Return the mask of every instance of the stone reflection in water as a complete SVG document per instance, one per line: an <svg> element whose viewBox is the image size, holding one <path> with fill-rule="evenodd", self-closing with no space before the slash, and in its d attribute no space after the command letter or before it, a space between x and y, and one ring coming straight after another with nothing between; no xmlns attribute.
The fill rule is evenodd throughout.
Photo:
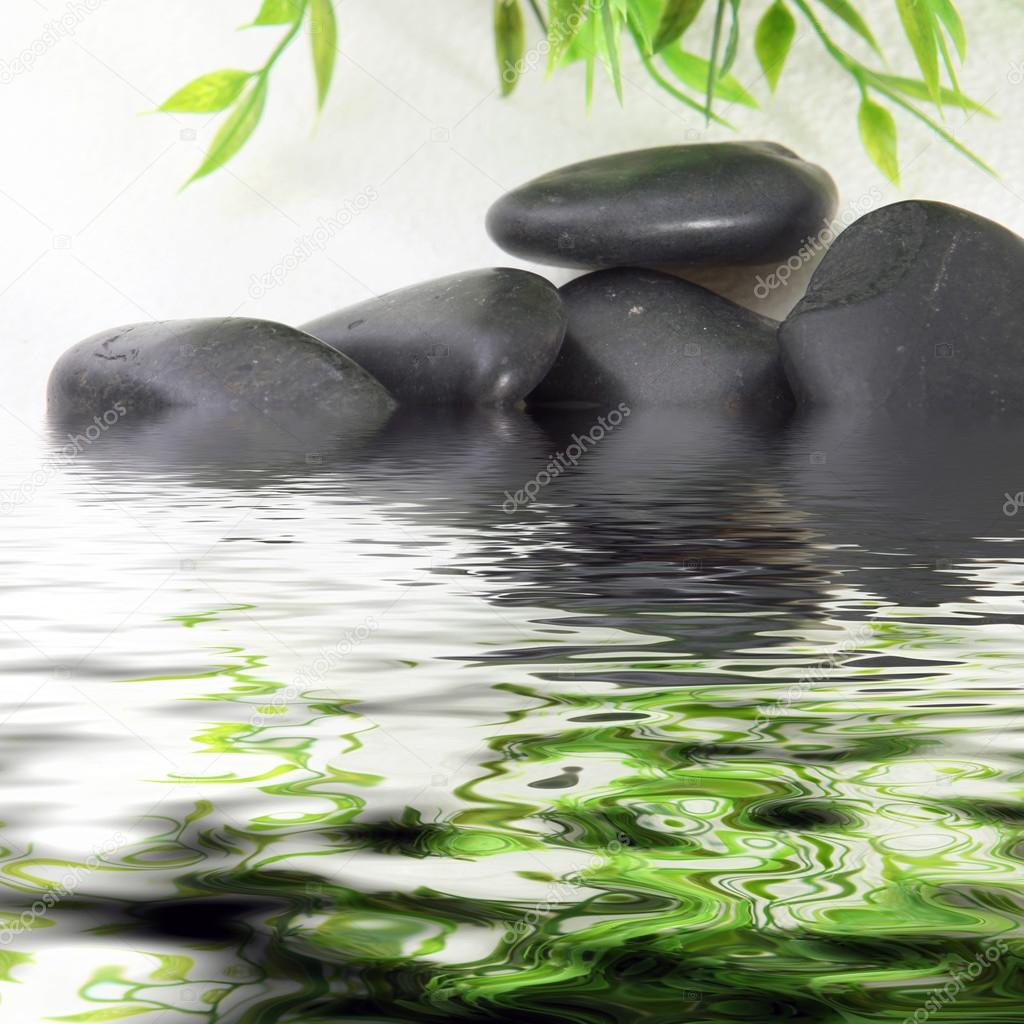
<svg viewBox="0 0 1024 1024"><path fill-rule="evenodd" d="M518 412L396 415L376 429L315 446L241 429L121 432L90 448L49 514L79 515L116 497L141 515L186 505L194 522L258 500L246 543L228 534L237 593L249 587L247 611L182 590L183 613L148 634L192 670L134 675L131 693L151 695L145 718L131 720L150 742L183 723L191 740L163 782L170 795L156 809L114 806L114 820L146 819L32 929L11 929L3 966L16 979L47 959L47 932L74 946L84 988L70 1015L168 1010L168 1019L227 1022L492 1020L557 1021L905 1021L954 986L942 1019L1014 1020L1022 1003L1019 719L1024 648L1019 634L1024 576L1017 519L1003 514L1016 436L1010 427L971 435L858 427L826 418L778 427L638 410L512 514L502 504L594 423L590 411L541 418ZM4 913L25 913L55 875L32 851L5 842ZM276 675L249 615L288 640L306 674ZM132 740L115 731L92 738L79 756L117 758ZM356 621L363 606L381 621L359 646L339 647ZM8 768L16 781L40 755L37 743ZM341 631L321 674L308 668Z"/></svg>

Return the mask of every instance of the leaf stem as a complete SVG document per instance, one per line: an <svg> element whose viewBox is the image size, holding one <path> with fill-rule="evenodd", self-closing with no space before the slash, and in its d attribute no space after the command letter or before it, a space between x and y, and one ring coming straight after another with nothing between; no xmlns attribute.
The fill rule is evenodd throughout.
<svg viewBox="0 0 1024 1024"><path fill-rule="evenodd" d="M262 71L265 75L269 71L295 38L302 26L309 0L300 0L298 12L291 27L270 55Z"/></svg>
<svg viewBox="0 0 1024 1024"><path fill-rule="evenodd" d="M529 5L533 12L543 32L546 36L548 32L548 27L546 21L540 8L537 0L528 0Z"/></svg>
<svg viewBox="0 0 1024 1024"><path fill-rule="evenodd" d="M926 125L955 149L981 169L998 180L1000 175L941 125L893 89L873 71L852 58L833 42L807 4L806 0L793 0L794 4L807 18L829 55L855 79L863 96L868 85L889 100Z"/></svg>
<svg viewBox="0 0 1024 1024"><path fill-rule="evenodd" d="M726 0L718 0L715 18L708 68L708 78L704 109L706 121L710 122L712 114L712 106L717 78L717 64L721 40L721 34L723 25Z"/></svg>

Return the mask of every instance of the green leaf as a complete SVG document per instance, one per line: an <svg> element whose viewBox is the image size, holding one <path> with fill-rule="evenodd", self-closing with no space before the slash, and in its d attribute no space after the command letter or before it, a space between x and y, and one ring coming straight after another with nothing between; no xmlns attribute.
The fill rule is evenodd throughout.
<svg viewBox="0 0 1024 1024"><path fill-rule="evenodd" d="M758 24L755 35L755 52L770 88L774 92L796 33L796 23L792 14L781 0L776 0L763 16Z"/></svg>
<svg viewBox="0 0 1024 1024"><path fill-rule="evenodd" d="M589 17L578 36L581 50L584 54L586 72L585 77L585 99L586 111L590 111L592 106L594 86L596 40L595 19Z"/></svg>
<svg viewBox="0 0 1024 1024"><path fill-rule="evenodd" d="M886 177L895 184L899 184L899 168L897 148L897 131L894 119L887 109L874 102L865 94L861 103L858 116L858 122L861 138L868 154Z"/></svg>
<svg viewBox="0 0 1024 1024"><path fill-rule="evenodd" d="M708 63L708 73L705 92L705 114L707 119L711 118L715 86L719 75L718 65L721 36L726 0L717 0L716 12L711 43L710 56Z"/></svg>
<svg viewBox="0 0 1024 1024"><path fill-rule="evenodd" d="M250 26L262 26L288 24L294 23L303 12L303 6L300 0L264 0L256 19L252 22Z"/></svg>
<svg viewBox="0 0 1024 1024"><path fill-rule="evenodd" d="M219 130L202 164L187 184L205 176L228 162L242 148L254 131L260 120L265 106L268 84L266 76L261 74L255 83L241 99Z"/></svg>
<svg viewBox="0 0 1024 1024"><path fill-rule="evenodd" d="M895 91L887 89L883 86L881 90L888 98L926 125L941 138L986 173L996 179L1000 180L1000 175L941 125Z"/></svg>
<svg viewBox="0 0 1024 1024"><path fill-rule="evenodd" d="M931 8L927 6L928 0L896 0L896 4L905 33L911 45L932 99L938 106L940 102L940 85L935 33Z"/></svg>
<svg viewBox="0 0 1024 1024"><path fill-rule="evenodd" d="M709 62L700 56L683 51L678 47L671 47L662 51L659 55L671 72L685 85L697 91L702 91L706 88L709 72ZM715 96L729 103L740 104L754 108L759 105L756 100L733 75L727 75L716 79L715 88Z"/></svg>
<svg viewBox="0 0 1024 1024"><path fill-rule="evenodd" d="M870 72L869 80L881 82L913 99L926 102L932 98L927 86L919 80L876 72ZM949 106L959 106L966 110L995 118L995 114L985 106L965 95L957 93L947 88L941 88L940 99L943 104Z"/></svg>
<svg viewBox="0 0 1024 1024"><path fill-rule="evenodd" d="M965 59L967 43L965 28L959 14L951 0L930 0L932 9L942 23L954 44L961 62Z"/></svg>
<svg viewBox="0 0 1024 1024"><path fill-rule="evenodd" d="M224 69L201 76L182 88L162 104L158 109L163 112L188 113L211 113L225 110L237 100L247 83L253 76L253 72L234 69Z"/></svg>
<svg viewBox="0 0 1024 1024"><path fill-rule="evenodd" d="M953 93L959 98L962 94L958 79L957 72L950 54L946 39L942 32L936 29L935 33L935 37L941 56L943 64L946 69Z"/></svg>
<svg viewBox="0 0 1024 1024"><path fill-rule="evenodd" d="M523 58L525 54L525 26L521 8L517 0L495 0L494 17L495 44L499 70L502 96L508 96L514 89L521 73Z"/></svg>
<svg viewBox="0 0 1024 1024"><path fill-rule="evenodd" d="M587 0L549 0L548 37L549 48L548 69L550 73L562 60L587 17Z"/></svg>
<svg viewBox="0 0 1024 1024"><path fill-rule="evenodd" d="M739 9L741 0L730 0L731 13L729 34L718 73L719 78L728 73L733 66L738 52L740 25Z"/></svg>
<svg viewBox="0 0 1024 1024"><path fill-rule="evenodd" d="M331 85L338 51L337 40L337 25L336 16L332 0L310 0L311 17L310 26L314 68L316 77L318 98L318 107L322 109Z"/></svg>
<svg viewBox="0 0 1024 1024"><path fill-rule="evenodd" d="M662 76L649 58L643 58L644 67L656 84L674 98L702 115L706 113L704 106L689 96L679 90L670 82ZM711 113L711 120L728 128L734 129L733 125L717 114Z"/></svg>
<svg viewBox="0 0 1024 1024"><path fill-rule="evenodd" d="M620 59L620 27L617 13L613 11L609 3L605 0L601 5L601 30L598 41L601 54L606 63L613 82L618 100L621 104L623 100L623 90Z"/></svg>
<svg viewBox="0 0 1024 1024"><path fill-rule="evenodd" d="M627 14L626 21L641 57L650 57L654 51L653 38L648 20L645 15L648 4L641 2L634 5Z"/></svg>
<svg viewBox="0 0 1024 1024"><path fill-rule="evenodd" d="M660 22L655 33L653 47L656 53L666 46L680 39L697 17L705 0L668 0L662 13Z"/></svg>
<svg viewBox="0 0 1024 1024"><path fill-rule="evenodd" d="M822 4L841 20L864 40L874 51L877 55L882 56L882 52L872 32L859 12L846 0L821 0Z"/></svg>

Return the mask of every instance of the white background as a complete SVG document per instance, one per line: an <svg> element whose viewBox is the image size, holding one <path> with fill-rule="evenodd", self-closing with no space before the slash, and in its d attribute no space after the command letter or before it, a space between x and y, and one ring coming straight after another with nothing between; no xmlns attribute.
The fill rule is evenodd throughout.
<svg viewBox="0 0 1024 1024"><path fill-rule="evenodd" d="M753 58L748 30L736 74L763 102L763 112L729 109L738 133L711 127L659 91L635 64L627 65L625 105L620 109L607 82L599 82L593 113L584 116L581 73L575 68L545 83L542 71L528 73L511 101L500 99L492 53L490 0L344 0L338 4L342 55L332 96L317 119L307 41L299 40L278 66L263 126L230 168L178 194L217 127L217 118L145 114L193 76L225 66L257 67L277 41L280 29L235 30L253 17L259 0L6 0L0 22L0 59L9 66L44 35L47 23L77 10L75 31L38 55L33 67L0 86L0 115L6 141L0 173L0 317L6 354L0 403L31 421L41 412L48 369L63 349L105 326L155 318L239 314L299 323L337 307L422 279L481 265L524 265L502 254L483 232L484 212L501 191L565 162L625 149L674 142L746 137L775 139L829 168L840 186L843 211L880 186L884 202L919 195L964 205L1024 233L1020 183L1024 94L1016 69L1024 73L1024 11L1009 0L960 0L971 34L964 85L1001 116L999 122L950 113L949 125L1002 172L1003 182L993 181L905 116L899 116L904 179L901 191L883 181L857 143L853 84L823 55L817 40L802 27L777 97L771 99ZM254 300L252 278L272 271L326 219L363 204L365 195L377 196L325 248L287 273L281 285ZM910 70L909 53L888 2L871 0L873 23L898 69ZM766 4L748 0L751 24ZM559 283L572 275L546 270ZM531 21L531 45L541 38Z"/></svg>

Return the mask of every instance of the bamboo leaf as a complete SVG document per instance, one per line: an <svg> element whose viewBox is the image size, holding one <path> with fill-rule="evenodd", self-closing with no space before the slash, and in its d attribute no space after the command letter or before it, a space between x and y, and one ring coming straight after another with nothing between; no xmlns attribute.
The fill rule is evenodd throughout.
<svg viewBox="0 0 1024 1024"><path fill-rule="evenodd" d="M796 32L796 21L783 0L776 0L763 16L758 24L755 35L755 52L770 88L774 93Z"/></svg>
<svg viewBox="0 0 1024 1024"><path fill-rule="evenodd" d="M641 57L649 57L653 55L654 49L653 37L648 20L645 16L646 11L650 6L645 3L636 3L627 14L626 21Z"/></svg>
<svg viewBox="0 0 1024 1024"><path fill-rule="evenodd" d="M928 0L896 0L897 7L905 33L914 53L933 102L938 106L940 102L940 86L935 31L931 9L927 6Z"/></svg>
<svg viewBox="0 0 1024 1024"><path fill-rule="evenodd" d="M730 11L731 15L729 33L721 63L717 73L719 78L726 75L734 65L738 50L740 27L739 9L741 0L730 0Z"/></svg>
<svg viewBox="0 0 1024 1024"><path fill-rule="evenodd" d="M641 51L641 58L645 69L655 83L675 99L699 113L705 114L703 106L694 98L682 92L663 76L652 60ZM712 120L728 128L734 128L729 122L717 115L712 114ZM702 78L694 87L702 93L706 81ZM637 30L631 18L630 29L636 40ZM636 45L640 45L639 39Z"/></svg>
<svg viewBox="0 0 1024 1024"><path fill-rule="evenodd" d="M502 96L507 96L513 92L521 73L523 60L525 53L525 26L521 8L518 0L495 0L494 19L495 46L499 69Z"/></svg>
<svg viewBox="0 0 1024 1024"><path fill-rule="evenodd" d="M846 0L821 0L822 4L864 40L874 51L878 56L882 57L882 52L873 34L861 14Z"/></svg>
<svg viewBox="0 0 1024 1024"><path fill-rule="evenodd" d="M310 0L311 16L310 25L313 59L317 87L318 107L322 109L331 85L338 51L337 40L337 20L332 0Z"/></svg>
<svg viewBox="0 0 1024 1024"><path fill-rule="evenodd" d="M708 67L708 73L705 91L705 118L710 119L712 112L715 84L718 78L718 64L725 5L726 0L717 0L715 18Z"/></svg>
<svg viewBox="0 0 1024 1024"><path fill-rule="evenodd" d="M703 105L679 90L670 82L662 76L650 59L646 58L643 61L645 68L653 80L665 91L680 102L703 115L707 113ZM734 131L734 126L716 113L712 113L710 120Z"/></svg>
<svg viewBox="0 0 1024 1024"><path fill-rule="evenodd" d="M932 9L944 26L955 47L961 62L965 59L967 45L966 32L961 18L959 14L951 0L930 0Z"/></svg>
<svg viewBox="0 0 1024 1024"><path fill-rule="evenodd" d="M267 93L267 79L265 75L260 75L255 83L241 99L219 130L202 164L187 184L204 177L225 164L238 153L251 136L260 121L265 105Z"/></svg>
<svg viewBox="0 0 1024 1024"><path fill-rule="evenodd" d="M606 63L614 85L617 97L621 104L623 97L623 90L620 57L620 27L617 14L606 0L600 4L601 21L598 39L601 54Z"/></svg>
<svg viewBox="0 0 1024 1024"><path fill-rule="evenodd" d="M595 20L589 17L583 29L579 34L578 38L585 56L585 99L586 111L590 111L592 107L594 89L596 40Z"/></svg>
<svg viewBox="0 0 1024 1024"><path fill-rule="evenodd" d="M936 31L935 36L938 47L942 60L943 65L946 69L952 91L958 98L962 97L962 92L960 87L956 70L947 43L946 39L941 31ZM940 98L941 96L941 86L940 88Z"/></svg>
<svg viewBox="0 0 1024 1024"><path fill-rule="evenodd" d="M705 0L668 0L665 7L655 34L653 46L655 52L659 52L664 47L679 40L698 16Z"/></svg>
<svg viewBox="0 0 1024 1024"><path fill-rule="evenodd" d="M894 91L883 88L880 90L891 100L926 125L941 138L986 173L999 181L999 174L940 124L917 107Z"/></svg>
<svg viewBox="0 0 1024 1024"><path fill-rule="evenodd" d="M858 120L860 135L867 153L886 177L895 184L899 184L899 167L897 147L897 131L894 119L887 109L874 102L865 94L860 105Z"/></svg>
<svg viewBox="0 0 1024 1024"><path fill-rule="evenodd" d="M182 88L163 103L158 109L162 112L187 113L211 113L225 110L235 102L241 94L247 83L253 76L253 72L235 69L223 69L199 77Z"/></svg>
<svg viewBox="0 0 1024 1024"><path fill-rule="evenodd" d="M909 97L918 101L927 102L932 98L927 86L919 80L876 72L869 72L869 80L883 83ZM943 87L940 91L940 100L944 105L961 107L966 110L993 118L997 115L980 103L961 93L956 93L950 89Z"/></svg>
<svg viewBox="0 0 1024 1024"><path fill-rule="evenodd" d="M706 86L709 72L709 62L698 55L681 50L677 45L662 51L659 56L677 79L690 88L701 92ZM756 100L733 75L716 78L715 97L729 103L736 103L755 108L759 105Z"/></svg>
<svg viewBox="0 0 1024 1024"><path fill-rule="evenodd" d="M293 23L302 15L303 7L300 0L264 0L261 8L255 20L247 27L289 24Z"/></svg>
<svg viewBox="0 0 1024 1024"><path fill-rule="evenodd" d="M548 67L549 74L562 61L587 18L587 0L549 0L548 35L549 50Z"/></svg>

